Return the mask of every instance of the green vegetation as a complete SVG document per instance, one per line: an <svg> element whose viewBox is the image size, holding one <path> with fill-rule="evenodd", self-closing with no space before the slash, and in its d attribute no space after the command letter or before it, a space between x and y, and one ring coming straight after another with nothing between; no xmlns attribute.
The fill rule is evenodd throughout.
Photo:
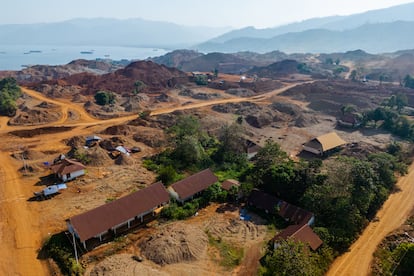
<svg viewBox="0 0 414 276"><path fill-rule="evenodd" d="M410 88L414 89L414 78L410 75L406 75L403 81L404 87Z"/></svg>
<svg viewBox="0 0 414 276"><path fill-rule="evenodd" d="M97 104L100 105L104 106L105 105L114 104L116 99L115 94L111 92L103 91L98 91L95 95L94 97Z"/></svg>
<svg viewBox="0 0 414 276"><path fill-rule="evenodd" d="M226 242L219 237L213 237L211 234L207 233L209 240L209 244L217 249L219 253L220 257L218 261L220 265L229 269L230 269L240 264L241 260L242 260L244 255L244 251L243 248L230 243Z"/></svg>
<svg viewBox="0 0 414 276"><path fill-rule="evenodd" d="M165 151L143 162L146 167L159 173L159 179L168 184L175 181L183 173L191 173L210 167L215 171L221 181L228 178L234 178L241 181L240 189L246 195L255 187L315 213L316 223L314 230L324 240L324 245L315 252L311 252L304 246L290 241L274 251L270 250L264 259L262 271L264 275L287 275L294 272L305 275L322 275L336 255L347 250L349 246L372 218L393 189L398 176L407 172L406 157L398 143L393 143L388 146L389 153L376 153L361 159L343 157L331 158L325 162L318 159L308 161L291 159L275 142L268 140L263 148L257 154L252 163L247 160L244 147L243 130L239 124L223 125L215 137L205 134L197 118L190 116L184 116L179 118L176 124L168 130L170 145ZM235 196L238 191L227 192L222 190L219 184L214 184L199 197L182 205L174 203L162 210L162 216L171 219L184 219L195 214L199 208L206 206L210 202L223 202ZM283 267L278 260L287 253L284 263L290 263L291 267ZM270 216L269 220L276 225L280 223L277 216ZM350 110L353 106L344 106L343 112ZM392 108L398 109L397 104L392 104ZM391 107L382 107L389 111ZM274 270L277 266L282 270Z"/></svg>
<svg viewBox="0 0 414 276"><path fill-rule="evenodd" d="M374 255L378 260L379 263L375 270L376 275L395 275L399 276L408 275L412 275L414 268L414 244L412 243L403 242L397 245L389 246L380 249L376 251Z"/></svg>
<svg viewBox="0 0 414 276"><path fill-rule="evenodd" d="M206 75L196 75L194 80L197 85L207 85L208 83L208 79Z"/></svg>
<svg viewBox="0 0 414 276"><path fill-rule="evenodd" d="M305 244L291 240L282 240L276 248L269 250L268 254L263 259L262 267L259 272L260 275L268 276L279 275L296 275L315 276L320 275L322 276L329 266L330 262L333 260L330 248L322 247L318 253L310 252Z"/></svg>
<svg viewBox="0 0 414 276"><path fill-rule="evenodd" d="M53 258L53 259L58 265L64 275L83 275L84 270L82 266L76 262L72 245L69 241L64 232L51 236L49 240L43 246L42 250L48 253L49 257Z"/></svg>
<svg viewBox="0 0 414 276"><path fill-rule="evenodd" d="M16 114L17 106L16 101L21 95L21 91L17 84L16 80L13 78L5 78L1 80L0 81L0 115L7 116L13 116Z"/></svg>
<svg viewBox="0 0 414 276"><path fill-rule="evenodd" d="M77 149L74 153L73 157L79 161L84 164L89 164L91 161L91 159L84 150L81 150Z"/></svg>
<svg viewBox="0 0 414 276"><path fill-rule="evenodd" d="M135 81L134 85L135 89L133 91L134 94L137 94L141 92L146 88L146 84L142 81L138 80L136 81Z"/></svg>

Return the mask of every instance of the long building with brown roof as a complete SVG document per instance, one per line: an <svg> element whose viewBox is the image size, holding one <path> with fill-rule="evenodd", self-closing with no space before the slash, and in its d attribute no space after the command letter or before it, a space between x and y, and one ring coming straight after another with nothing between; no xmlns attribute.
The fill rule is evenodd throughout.
<svg viewBox="0 0 414 276"><path fill-rule="evenodd" d="M169 194L161 182L158 182L150 186L114 201L108 203L86 212L75 216L67 220L68 229L73 234L81 241L86 249L86 241L97 237L101 242L106 234L112 231L115 235L118 229L128 227L141 223L145 215L153 213L158 208L168 203L170 198Z"/></svg>
<svg viewBox="0 0 414 276"><path fill-rule="evenodd" d="M173 198L182 203L192 198L196 195L200 193L218 181L217 177L209 168L204 170L190 176L171 185L168 190Z"/></svg>

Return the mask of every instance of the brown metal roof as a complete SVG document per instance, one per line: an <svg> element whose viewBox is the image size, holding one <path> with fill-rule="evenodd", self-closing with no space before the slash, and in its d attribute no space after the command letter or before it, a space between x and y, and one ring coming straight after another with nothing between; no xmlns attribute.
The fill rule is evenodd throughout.
<svg viewBox="0 0 414 276"><path fill-rule="evenodd" d="M85 169L85 166L79 162L73 160L67 159L63 159L58 163L51 166L51 170L56 174L58 173L61 175L66 175L66 174L78 171Z"/></svg>
<svg viewBox="0 0 414 276"><path fill-rule="evenodd" d="M322 146L322 148L324 152L339 146L346 144L347 143L334 132L332 132L330 133L319 136L316 138L315 138Z"/></svg>
<svg viewBox="0 0 414 276"><path fill-rule="evenodd" d="M206 189L213 184L218 181L217 177L209 168L204 170L190 176L171 185L172 189L179 195L179 199L183 200L188 198Z"/></svg>
<svg viewBox="0 0 414 276"><path fill-rule="evenodd" d="M304 224L306 225L291 225L289 226L284 230L273 238L274 241L283 240L287 240L285 239L291 238L296 241L308 244L311 248L312 250L316 250L317 249L321 246L323 242L316 233L314 233L312 229L308 226L310 225Z"/></svg>
<svg viewBox="0 0 414 276"><path fill-rule="evenodd" d="M274 196L263 192L258 190L253 190L250 194L248 201L249 204L255 206L256 208L264 210L272 214L276 214L277 208L278 205L281 200Z"/></svg>
<svg viewBox="0 0 414 276"><path fill-rule="evenodd" d="M126 196L86 212L70 218L70 222L78 235L81 241L87 240L104 232L113 227L121 224L135 217L145 213L160 205L169 202L169 194L161 182L154 183L155 184Z"/></svg>
<svg viewBox="0 0 414 276"><path fill-rule="evenodd" d="M223 182L222 183L221 185L222 189L229 191L230 191L231 187L236 186L240 186L240 185L239 181L232 179L228 179Z"/></svg>
<svg viewBox="0 0 414 276"><path fill-rule="evenodd" d="M282 200L279 206L279 215L284 218L296 224L301 225L307 224L312 217L314 216L312 212L306 210L292 204L288 203Z"/></svg>

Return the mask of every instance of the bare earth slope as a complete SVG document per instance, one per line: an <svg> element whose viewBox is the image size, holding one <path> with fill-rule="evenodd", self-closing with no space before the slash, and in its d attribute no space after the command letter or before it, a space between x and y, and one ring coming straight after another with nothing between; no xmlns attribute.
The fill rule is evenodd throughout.
<svg viewBox="0 0 414 276"><path fill-rule="evenodd" d="M370 275L370 265L373 258L373 254L379 244L386 236L390 232L402 225L408 216L414 205L414 163L409 167L409 173L398 181L397 187L401 190L390 196L377 215L380 221L370 223L356 242L351 246L350 251L336 259L327 274L332 276L345 275Z"/></svg>

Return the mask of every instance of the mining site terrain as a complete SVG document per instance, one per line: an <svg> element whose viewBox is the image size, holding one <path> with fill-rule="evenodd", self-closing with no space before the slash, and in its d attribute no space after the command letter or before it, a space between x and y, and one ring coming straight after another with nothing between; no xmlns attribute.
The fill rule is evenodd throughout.
<svg viewBox="0 0 414 276"><path fill-rule="evenodd" d="M295 62L289 58L264 64L262 59L255 57L255 62L246 63L247 52L223 63L216 74L204 85L196 85L197 77L193 71L209 71L202 74L213 76L214 62L208 63L198 55L174 63L181 65L173 68L151 61L138 61L123 67L79 61L62 68L30 68L25 72L3 72L0 76L12 76L18 79L23 94L17 101L18 110L13 117L0 117L0 238L2 246L0 253L0 275L60 275L59 268L53 261L42 256L41 247L52 235L66 230L66 219L148 186L156 181L156 174L144 167L144 160L167 147L166 129L174 125L179 116L192 115L200 120L203 130L215 134L222 125L231 123L240 118L247 139L261 146L269 139L275 141L293 158L298 159L304 143L317 136L334 131L351 146L343 148L343 154L356 157L380 149L392 141L406 142L381 129L346 129L337 126L337 119L341 114L341 106L352 105L360 112L374 108L392 95L403 93L407 96L409 107L414 107L414 90L401 87L397 81L398 75L412 73L408 65L384 82L375 79L381 65L398 67L396 57L372 57L360 52L334 56L299 56ZM269 228L265 220L252 212L250 221L239 220L240 206L214 203L198 211L198 215L182 221L165 222L156 220L122 237L83 254L80 259L87 275L255 275L267 243L276 232ZM370 223L349 251L334 262L327 275L368 275L375 248L389 232L399 227L407 218L414 205L414 167L410 166L407 175L401 178L397 184L399 191L391 195L377 215L378 221ZM69 155L77 150L88 157L87 174L67 183L68 188L51 199L41 201L33 200L33 193L55 182L45 162L51 162L61 154ZM241 246L245 255L238 265L230 268L220 265L219 254L209 241L209 237L218 238ZM110 91L116 100L110 105L97 105L94 96L97 91ZM110 156L107 150L120 145L140 150L128 156ZM359 76L351 81L350 72L362 67L373 76L371 81L363 81L362 72L358 71ZM98 135L103 139L99 144L85 149L86 136ZM143 262L136 262L131 256L148 256ZM324 60L341 58L337 65ZM190 67L191 61L200 67Z"/></svg>

